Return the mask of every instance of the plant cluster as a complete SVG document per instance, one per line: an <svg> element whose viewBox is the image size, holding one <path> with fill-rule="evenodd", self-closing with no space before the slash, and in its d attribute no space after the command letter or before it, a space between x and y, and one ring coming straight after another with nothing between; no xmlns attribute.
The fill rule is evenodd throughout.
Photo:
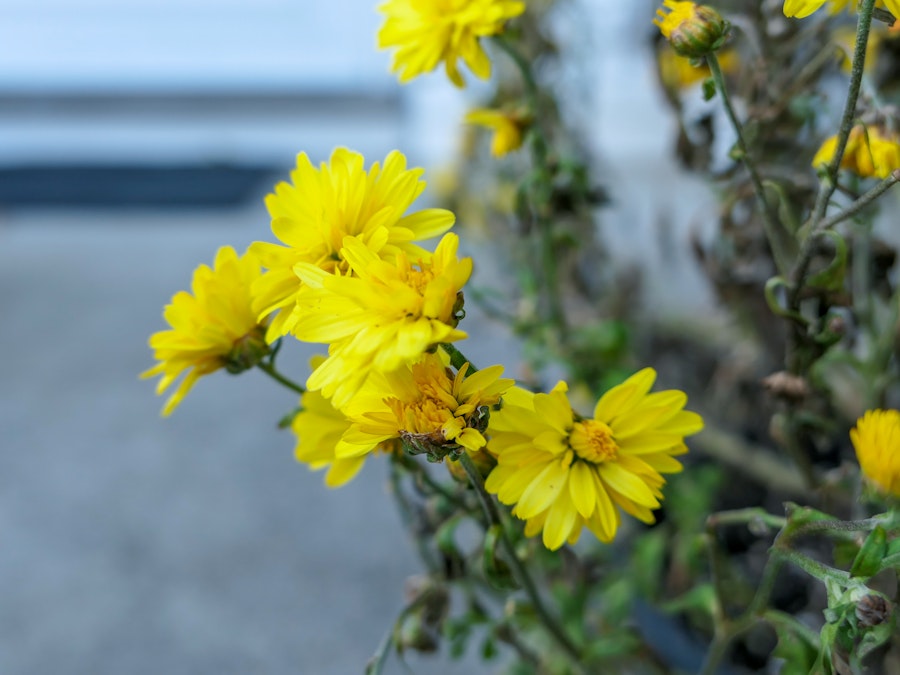
<svg viewBox="0 0 900 675"><path fill-rule="evenodd" d="M455 182L443 191L448 208L414 208L427 183L399 150L368 166L360 153L340 147L317 166L302 152L295 169L266 199L274 241L255 242L242 256L227 246L195 271L191 291L178 292L164 311L170 328L151 336L159 394L181 379L162 411L169 415L198 379L223 368L233 375L257 367L300 398L281 424L296 435L295 455L336 487L351 481L371 454L388 464L393 494L426 569L408 588L409 601L365 670L379 674L391 655L447 645L452 655L464 653L477 638L485 662L499 657L509 673L717 673L736 668L793 675L900 671L896 611L900 562L900 414L897 410L900 303L893 247L877 228L896 224L896 210L879 211L880 200L900 178L900 141L894 107L899 37L889 28L900 13L896 0L731 2L720 7L664 0L655 17L660 84L679 124L678 154L686 168L708 178L720 197L714 241L696 241L696 256L732 325L706 329L652 320L641 314L638 287L611 264L598 224L606 198L560 77L568 55L552 31L565 0L387 0L378 45L393 52L393 69L404 83L441 68L456 87L466 86L462 68L495 84L490 100L464 119L494 133L487 153L480 136L469 138ZM518 382L504 376L503 364L478 367L464 354L466 302L485 306L522 340L531 367ZM470 287L473 259L459 256L458 214L473 240L488 230L513 282L501 290ZM323 346L304 385L287 378L275 365L283 344L291 339ZM698 95L707 102L701 120L688 115L685 100ZM731 139L727 158L715 154L718 138ZM550 371L565 373L565 380L544 382ZM680 387L653 391L657 379Z"/></svg>

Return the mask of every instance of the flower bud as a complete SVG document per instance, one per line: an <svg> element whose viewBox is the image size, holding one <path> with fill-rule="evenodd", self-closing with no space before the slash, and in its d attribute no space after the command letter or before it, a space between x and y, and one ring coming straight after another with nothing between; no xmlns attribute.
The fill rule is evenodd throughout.
<svg viewBox="0 0 900 675"><path fill-rule="evenodd" d="M225 358L224 368L231 374L238 374L254 367L271 351L265 339L265 328L258 326L234 342L232 348Z"/></svg>
<svg viewBox="0 0 900 675"><path fill-rule="evenodd" d="M670 10L668 14L661 8L657 10L658 18L653 20L678 54L685 57L696 58L705 56L719 49L728 37L730 25L717 11L708 6L674 0L664 0L663 5Z"/></svg>
<svg viewBox="0 0 900 675"><path fill-rule="evenodd" d="M867 594L859 600L855 609L855 613L860 625L866 628L877 626L889 620L892 610L890 603L883 596L872 594Z"/></svg>

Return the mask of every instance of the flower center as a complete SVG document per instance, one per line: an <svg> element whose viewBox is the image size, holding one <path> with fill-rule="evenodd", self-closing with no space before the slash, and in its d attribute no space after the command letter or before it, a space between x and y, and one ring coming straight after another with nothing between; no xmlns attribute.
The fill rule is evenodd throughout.
<svg viewBox="0 0 900 675"><path fill-rule="evenodd" d="M605 423L594 420L586 420L575 423L569 437L569 442L576 455L582 459L597 464L606 462L616 459L619 448L613 437L612 430Z"/></svg>
<svg viewBox="0 0 900 675"><path fill-rule="evenodd" d="M397 421L400 430L413 434L431 434L440 431L444 423L453 415L442 402L430 397L424 397L413 401L405 402L395 398L388 399L384 402L390 407Z"/></svg>

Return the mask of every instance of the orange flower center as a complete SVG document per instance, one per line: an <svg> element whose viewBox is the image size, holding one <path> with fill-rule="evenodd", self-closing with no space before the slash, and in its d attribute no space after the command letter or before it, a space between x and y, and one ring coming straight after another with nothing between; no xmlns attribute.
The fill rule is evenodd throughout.
<svg viewBox="0 0 900 675"><path fill-rule="evenodd" d="M594 420L586 420L575 423L569 438L570 445L579 458L597 464L615 460L619 449L613 437L613 433L609 426L602 422Z"/></svg>

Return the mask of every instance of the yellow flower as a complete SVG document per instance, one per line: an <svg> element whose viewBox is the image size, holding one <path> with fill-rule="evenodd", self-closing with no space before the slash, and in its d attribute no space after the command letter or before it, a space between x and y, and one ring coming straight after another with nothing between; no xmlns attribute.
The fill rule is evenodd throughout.
<svg viewBox="0 0 900 675"><path fill-rule="evenodd" d="M562 381L548 394L533 394L514 387L504 397L501 409L491 415L488 431L491 438L487 449L497 456L498 465L487 478L486 488L504 504L516 504L512 514L526 521L525 534L530 537L543 530L543 545L552 550L577 541L585 525L604 543L613 540L621 518L616 507L646 523L655 522L652 510L658 507L665 481L661 474L680 472L683 466L673 457L687 452L683 438L702 429L703 423L698 414L683 410L687 395L675 390L648 394L657 374L647 367L603 395L596 405L593 418L587 419L574 413L566 395L567 387Z"/></svg>
<svg viewBox="0 0 900 675"><path fill-rule="evenodd" d="M707 55L715 51L723 44L729 33L730 25L711 7L694 3L671 0L663 0L663 6L669 10L668 14L661 8L656 10L657 17L653 21L679 55L693 58Z"/></svg>
<svg viewBox="0 0 900 675"><path fill-rule="evenodd" d="M352 480L361 469L367 456L360 454L337 457L336 450L342 437L351 428L351 421L344 412L336 408L319 392L308 391L300 398L300 410L293 418L291 428L297 438L295 449L295 456L298 461L309 465L312 470L328 469L324 480L328 487L339 487ZM387 452L400 452L400 444L387 441L374 444L372 450ZM326 359L322 356L315 356L311 361L313 371Z"/></svg>
<svg viewBox="0 0 900 675"><path fill-rule="evenodd" d="M840 168L848 170L862 177L886 178L894 171L900 168L900 138L897 134L871 126L867 127L860 125L852 128L841 163ZM824 142L813 158L812 165L817 168L831 162L837 147L837 136L832 136Z"/></svg>
<svg viewBox="0 0 900 675"><path fill-rule="evenodd" d="M366 172L363 155L339 147L333 152L329 161L315 168L305 153L298 154L296 169L291 174L291 183L281 182L265 200L272 219L272 232L285 246L257 241L251 248L267 271L254 288L255 307L261 317L279 311L269 327L267 338L270 342L290 332L297 320L296 296L302 285L294 270L296 263L309 263L329 273L346 273L350 267L341 254L344 237L352 236L382 258L393 260L400 251L417 258L425 253L414 241L426 239L442 234L454 224L455 216L445 209L426 209L404 215L427 185L421 178L424 169L407 169L406 157L398 151L391 152L384 161L383 168L377 161Z"/></svg>
<svg viewBox="0 0 900 675"><path fill-rule="evenodd" d="M786 17L804 18L810 15L828 3L828 10L832 15L845 9L854 10L857 6L857 0L784 0L783 11ZM900 0L878 0L876 6L887 9L896 17L900 17Z"/></svg>
<svg viewBox="0 0 900 675"><path fill-rule="evenodd" d="M852 71L852 60L855 46L856 34L855 27L843 25L832 32L832 38L838 48L838 59L841 70L849 75ZM866 45L866 53L864 67L866 73L870 73L876 67L879 48L885 33L873 26Z"/></svg>
<svg viewBox="0 0 900 675"><path fill-rule="evenodd" d="M344 432L350 427L350 422L345 415L332 406L331 402L318 392L307 391L300 399L301 412L297 413L292 421L291 428L297 437L295 456L298 461L308 464L313 470L328 469L324 482L330 487L337 487L344 484L353 478L362 467L366 457L339 458L335 457L335 448Z"/></svg>
<svg viewBox="0 0 900 675"><path fill-rule="evenodd" d="M711 77L711 72L707 64L702 62L696 62L692 59L678 55L666 42L658 49L657 58L661 81L669 91L676 91L687 88ZM738 71L739 63L737 54L733 51L724 51L718 55L721 70L728 75Z"/></svg>
<svg viewBox="0 0 900 675"><path fill-rule="evenodd" d="M162 414L168 416L189 391L198 378L223 368L234 374L255 366L268 351L264 338L264 324L257 322L257 315L252 309L251 285L261 274L259 261L249 252L240 258L230 246L218 249L213 269L201 264L193 274L191 293L179 291L165 308L164 317L172 328L152 335L148 341L158 365L140 374L144 378L162 374L157 386L157 394L163 393L185 370L189 371L163 407Z"/></svg>
<svg viewBox="0 0 900 675"><path fill-rule="evenodd" d="M465 123L478 125L494 131L491 143L491 154L495 157L501 157L519 148L523 141L523 127L524 121L518 116L491 109L473 109L465 117Z"/></svg>
<svg viewBox="0 0 900 675"><path fill-rule="evenodd" d="M469 367L466 363L454 377L447 367L446 359L436 353L426 353L416 362L390 373L374 373L344 410L353 422L337 447L336 457L349 459L364 456L386 441L402 439L414 454L426 453L439 459L460 448L475 452L484 447L486 442L483 432L486 425L488 408L498 402L502 394L514 384L513 380L500 378L504 368L498 365L478 371L466 377Z"/></svg>
<svg viewBox="0 0 900 675"><path fill-rule="evenodd" d="M458 236L446 234L433 255L424 255L414 265L404 251L399 253L393 263L383 260L355 238L346 236L341 255L349 263L351 276L332 275L310 264L300 263L294 268L305 286L298 295L299 315L293 332L300 340L330 344L328 360L309 377L307 388L321 391L338 407L345 406L362 385L370 372L391 372L415 360L436 344L464 339L467 334L455 328L462 302L461 290L471 274L472 260L457 258Z"/></svg>
<svg viewBox="0 0 900 675"><path fill-rule="evenodd" d="M389 0L377 8L387 18L378 33L378 48L396 48L391 67L393 72L399 72L400 81L404 83L418 76L432 71L443 61L448 78L458 87L464 86L464 81L459 71L457 61L461 59L478 78L486 79L490 76L491 64L479 41L480 38L501 33L506 22L524 12L525 3L513 0Z"/></svg>
<svg viewBox="0 0 900 675"><path fill-rule="evenodd" d="M849 433L862 471L865 477L883 491L895 496L900 496L900 412L893 410L871 410L864 413L863 417L857 420L857 425Z"/></svg>

